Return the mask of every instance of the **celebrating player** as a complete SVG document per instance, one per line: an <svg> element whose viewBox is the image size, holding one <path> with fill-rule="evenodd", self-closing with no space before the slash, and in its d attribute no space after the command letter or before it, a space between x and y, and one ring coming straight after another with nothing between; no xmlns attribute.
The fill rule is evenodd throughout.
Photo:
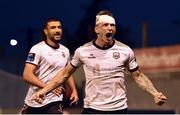
<svg viewBox="0 0 180 115"><path fill-rule="evenodd" d="M34 98L36 101L41 103L43 101L43 97L46 93L65 81L80 65L84 65L83 66L85 73L86 82L85 89L84 108L82 113L87 114L114 114L121 113L125 114L128 113L127 107L128 109L127 101L126 90L124 82L125 78L125 71L128 70L136 82L141 88L145 90L153 96L156 104L161 105L166 102L166 98L163 93L159 92L153 85L151 81L141 72L136 61L134 53L131 48L124 44L114 39L114 36L116 32L116 23L114 18L111 12L107 11L100 11L96 16L96 24L94 29L97 35L96 39L77 48L71 61L71 63L66 66L66 68L59 72L49 84L41 90L37 92L34 96Z"/></svg>

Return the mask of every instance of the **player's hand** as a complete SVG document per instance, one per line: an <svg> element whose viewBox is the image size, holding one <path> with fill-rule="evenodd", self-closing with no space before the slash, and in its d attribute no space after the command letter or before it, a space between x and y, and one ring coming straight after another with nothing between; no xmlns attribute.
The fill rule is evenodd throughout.
<svg viewBox="0 0 180 115"><path fill-rule="evenodd" d="M57 87L56 89L52 90L52 93L57 96L59 96L65 92L65 88L61 86Z"/></svg>
<svg viewBox="0 0 180 115"><path fill-rule="evenodd" d="M156 104L159 105L163 105L166 101L167 99L165 95L164 96L162 92L158 92L155 96L154 99Z"/></svg>
<svg viewBox="0 0 180 115"><path fill-rule="evenodd" d="M75 105L73 104L77 105L79 99L78 96L77 92L72 92L70 98L70 102L71 100L70 106Z"/></svg>
<svg viewBox="0 0 180 115"><path fill-rule="evenodd" d="M34 94L33 95L32 97L34 101L38 102L38 103L42 104L42 102L43 102L45 98L45 94L44 94L39 91L40 92L38 92Z"/></svg>

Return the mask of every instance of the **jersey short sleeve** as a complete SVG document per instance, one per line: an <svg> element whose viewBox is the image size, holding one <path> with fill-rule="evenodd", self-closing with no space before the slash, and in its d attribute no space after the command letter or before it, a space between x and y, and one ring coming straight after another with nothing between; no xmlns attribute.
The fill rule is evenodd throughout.
<svg viewBox="0 0 180 115"><path fill-rule="evenodd" d="M28 54L26 61L27 63L31 63L37 65L38 65L38 63L40 59L40 53L39 48L38 48L34 46L34 47L31 48Z"/></svg>
<svg viewBox="0 0 180 115"><path fill-rule="evenodd" d="M131 72L136 71L138 68L138 64L137 64L134 52L133 53L132 49L129 48L129 55L128 66L128 70Z"/></svg>
<svg viewBox="0 0 180 115"><path fill-rule="evenodd" d="M77 50L76 48L73 58L72 56L71 65L74 67L79 67L82 63L80 60L80 48L78 48Z"/></svg>
<svg viewBox="0 0 180 115"><path fill-rule="evenodd" d="M68 62L69 64L71 59L69 49L67 49L68 54L66 55L68 55L68 59L67 60L66 67L68 64Z"/></svg>

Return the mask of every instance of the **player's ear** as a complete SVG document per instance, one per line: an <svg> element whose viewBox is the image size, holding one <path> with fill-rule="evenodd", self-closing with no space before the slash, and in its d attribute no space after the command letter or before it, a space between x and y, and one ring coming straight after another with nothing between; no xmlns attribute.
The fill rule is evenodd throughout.
<svg viewBox="0 0 180 115"><path fill-rule="evenodd" d="M47 35L47 30L46 29L42 30L44 31L45 35Z"/></svg>
<svg viewBox="0 0 180 115"><path fill-rule="evenodd" d="M95 33L97 33L98 35L99 31L97 26L96 25L94 29Z"/></svg>

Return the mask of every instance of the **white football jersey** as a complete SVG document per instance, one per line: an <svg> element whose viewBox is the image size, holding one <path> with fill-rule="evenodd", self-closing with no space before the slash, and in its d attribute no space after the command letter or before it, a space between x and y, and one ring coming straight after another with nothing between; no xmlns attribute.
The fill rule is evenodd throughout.
<svg viewBox="0 0 180 115"><path fill-rule="evenodd" d="M85 91L86 93L84 101L84 108L90 108L98 110L106 111L110 111L119 110L127 108L127 100L125 84L124 85L125 70L127 69L130 71L134 71L138 69L138 65L135 58L134 53L129 47L120 42L115 40L113 45L111 47L103 49L97 46L94 41L87 43L76 50L74 55L71 61L72 66L77 67L79 67L82 63L85 73L86 80Z"/></svg>
<svg viewBox="0 0 180 115"><path fill-rule="evenodd" d="M44 82L47 83L55 76L55 74L66 66L69 60L70 56L69 50L64 46L60 44L60 47L56 49L51 47L48 45L43 41L33 46L30 51L27 58L26 63L30 63L36 65L37 67L37 69L35 73L38 78L39 79ZM39 90L39 88L31 85L26 96L25 101L26 104L32 107L40 107L45 105L51 102L60 101L62 101L63 95L62 95L58 97L51 93L48 94L42 104L40 104L32 100L32 95Z"/></svg>

